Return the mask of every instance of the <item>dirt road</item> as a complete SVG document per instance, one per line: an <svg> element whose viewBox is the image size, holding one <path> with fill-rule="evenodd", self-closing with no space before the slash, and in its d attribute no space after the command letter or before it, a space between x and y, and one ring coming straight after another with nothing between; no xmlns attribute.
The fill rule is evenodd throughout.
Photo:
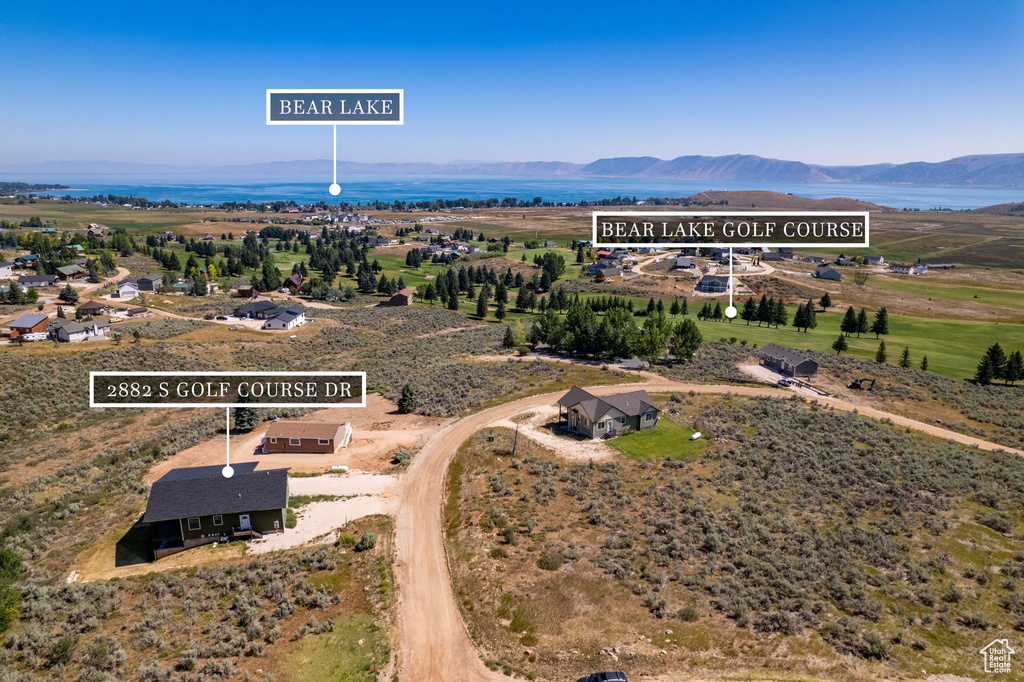
<svg viewBox="0 0 1024 682"><path fill-rule="evenodd" d="M510 679L485 667L469 635L455 601L448 568L441 514L448 466L460 446L477 431L493 423L552 404L560 394L551 393L525 398L479 412L445 426L428 441L414 459L404 478L402 496L396 519L397 579L399 589L401 642L401 679L406 680L444 680L448 682L496 682ZM1024 453L918 421L830 398L818 398L819 402L846 411L858 410L860 414L875 418L889 418L896 424L913 428L928 434L989 450L1000 449ZM624 388L642 387L650 392L691 391L706 394L732 393L736 395L787 398L793 395L789 391L767 387L687 384L645 374L650 379L647 383L629 385ZM598 396L623 391L623 384L586 389Z"/></svg>

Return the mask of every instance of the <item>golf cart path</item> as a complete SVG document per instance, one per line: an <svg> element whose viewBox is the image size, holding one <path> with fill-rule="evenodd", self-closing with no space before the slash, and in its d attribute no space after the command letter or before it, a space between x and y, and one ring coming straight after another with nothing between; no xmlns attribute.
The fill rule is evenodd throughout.
<svg viewBox="0 0 1024 682"><path fill-rule="evenodd" d="M448 466L462 444L478 430L521 413L550 405L564 392L532 396L483 410L447 424L433 435L414 458L404 478L396 519L396 576L399 590L400 668L402 681L443 680L447 682L497 682L511 679L486 667L466 628L454 596L448 564L442 515ZM791 391L767 387L695 384L673 381L644 372L647 382L590 387L586 390L601 396L621 391L642 388L650 392L687 392L787 398L793 395ZM831 398L819 398L818 403L878 419L887 418L897 425L912 428L930 435L989 450L1001 449L1019 454L1023 452L911 419Z"/></svg>

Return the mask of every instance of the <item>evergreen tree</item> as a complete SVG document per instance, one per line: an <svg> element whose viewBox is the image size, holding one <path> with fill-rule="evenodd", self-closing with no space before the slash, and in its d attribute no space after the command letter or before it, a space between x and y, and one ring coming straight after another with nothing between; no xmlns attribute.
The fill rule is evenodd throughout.
<svg viewBox="0 0 1024 682"><path fill-rule="evenodd" d="M243 431L250 431L258 425L262 421L259 413L255 408L249 407L235 407L232 412L234 428ZM238 402L247 403L253 400L249 397L240 397Z"/></svg>
<svg viewBox="0 0 1024 682"><path fill-rule="evenodd" d="M1012 385L1016 382L1024 379L1024 357L1018 349L1009 355L1004 372L1004 377L1008 385Z"/></svg>
<svg viewBox="0 0 1024 682"><path fill-rule="evenodd" d="M66 319L66 314L65 314L63 306L59 305L58 304L57 309L56 317L60 319Z"/></svg>
<svg viewBox="0 0 1024 682"><path fill-rule="evenodd" d="M886 345L883 339L879 345L875 355L875 361L878 363L885 363L887 359Z"/></svg>
<svg viewBox="0 0 1024 682"><path fill-rule="evenodd" d="M689 314L688 307L688 302L686 297L682 298L681 310L681 314L685 316Z"/></svg>
<svg viewBox="0 0 1024 682"><path fill-rule="evenodd" d="M500 322L505 318L506 314L506 302L499 300L497 303L495 317Z"/></svg>
<svg viewBox="0 0 1024 682"><path fill-rule="evenodd" d="M922 371L928 371L928 361L927 356L923 356L922 359L921 363L920 368Z"/></svg>
<svg viewBox="0 0 1024 682"><path fill-rule="evenodd" d="M871 332L876 334L876 339L881 335L889 335L889 328L887 310L884 306L876 313L875 318L870 330Z"/></svg>
<svg viewBox="0 0 1024 682"><path fill-rule="evenodd" d="M418 402L410 385L406 384L402 387L401 396L397 404L399 413L408 414L414 412L418 406Z"/></svg>
<svg viewBox="0 0 1024 682"><path fill-rule="evenodd" d="M992 379L1004 379L1007 360L1006 354L997 342L987 349L985 354L989 359L992 370Z"/></svg>
<svg viewBox="0 0 1024 682"><path fill-rule="evenodd" d="M821 298L819 302L821 306L823 311L825 311L832 306L832 301L829 293L827 291Z"/></svg>
<svg viewBox="0 0 1024 682"><path fill-rule="evenodd" d="M721 306L720 302L716 302L715 307L711 315L713 320L717 321L721 321L723 318L723 310Z"/></svg>
<svg viewBox="0 0 1024 682"><path fill-rule="evenodd" d="M865 309L861 308L857 317L857 327L856 331L859 339L861 334L869 332L868 317Z"/></svg>
<svg viewBox="0 0 1024 682"><path fill-rule="evenodd" d="M757 318L759 327L765 322L771 323L773 306L770 305L766 294L763 294L757 309Z"/></svg>
<svg viewBox="0 0 1024 682"><path fill-rule="evenodd" d="M857 332L857 314L852 306L848 308L840 325L840 330L847 336Z"/></svg>
<svg viewBox="0 0 1024 682"><path fill-rule="evenodd" d="M910 368L911 365L910 360L910 354L909 347L905 347L900 359L899 366L903 368Z"/></svg>
<svg viewBox="0 0 1024 682"><path fill-rule="evenodd" d="M994 371L991 363L991 359L987 354L983 356L977 368L974 381L982 386L986 386L990 384L994 377Z"/></svg>
<svg viewBox="0 0 1024 682"><path fill-rule="evenodd" d="M579 244L577 249L576 258L576 263L580 264L584 263L585 259L584 256L584 252L582 244Z"/></svg>
<svg viewBox="0 0 1024 682"><path fill-rule="evenodd" d="M476 303L476 316L483 320L487 314L487 307L488 301L486 295L486 287L481 289L479 296Z"/></svg>
<svg viewBox="0 0 1024 682"><path fill-rule="evenodd" d="M836 351L837 355L844 351L848 350L848 343L845 336L841 333L836 340L832 344L831 348Z"/></svg>
<svg viewBox="0 0 1024 682"><path fill-rule="evenodd" d="M647 305L646 311L647 315L650 315L656 311L656 305L654 300L651 296Z"/></svg>
<svg viewBox="0 0 1024 682"><path fill-rule="evenodd" d="M741 318L746 321L748 326L752 320L757 319L757 304L751 295L744 303L741 313Z"/></svg>
<svg viewBox="0 0 1024 682"><path fill-rule="evenodd" d="M777 328L780 326L788 326L788 311L781 297L773 304L772 317L771 321Z"/></svg>
<svg viewBox="0 0 1024 682"><path fill-rule="evenodd" d="M73 305L77 303L79 299L79 295L75 289L69 283L59 292L58 298L61 302Z"/></svg>
<svg viewBox="0 0 1024 682"><path fill-rule="evenodd" d="M805 332L809 329L817 328L816 312L810 298L805 306L805 324L804 328Z"/></svg>
<svg viewBox="0 0 1024 682"><path fill-rule="evenodd" d="M670 307L670 314L674 317L679 315L681 311L681 307L678 298L673 300L673 301Z"/></svg>
<svg viewBox="0 0 1024 682"><path fill-rule="evenodd" d="M807 320L806 312L803 304L800 303L794 315L793 326L798 330L804 328Z"/></svg>

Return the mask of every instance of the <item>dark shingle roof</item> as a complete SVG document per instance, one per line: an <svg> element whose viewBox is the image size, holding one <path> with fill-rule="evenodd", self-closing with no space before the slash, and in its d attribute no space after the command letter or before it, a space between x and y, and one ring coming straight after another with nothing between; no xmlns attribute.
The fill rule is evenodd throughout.
<svg viewBox="0 0 1024 682"><path fill-rule="evenodd" d="M277 306L274 302L267 300L262 300L243 304L238 306L238 310L244 314L277 308Z"/></svg>
<svg viewBox="0 0 1024 682"><path fill-rule="evenodd" d="M796 366L806 361L810 360L814 362L811 358L796 350L782 347L774 343L768 343L760 349L760 353L761 357L783 360L792 365Z"/></svg>
<svg viewBox="0 0 1024 682"><path fill-rule="evenodd" d="M287 507L287 469L278 469L255 471L243 464L238 464L233 478L223 478L220 466L211 466L172 470L152 485L144 519L145 523L219 514L231 514Z"/></svg>
<svg viewBox="0 0 1024 682"><path fill-rule="evenodd" d="M601 418L612 408L616 409L628 416L637 416L651 408L657 409L647 392L642 390L608 396L601 399L578 387L574 386L570 391L557 401L559 405L569 408L577 404L581 405L583 411L592 422Z"/></svg>

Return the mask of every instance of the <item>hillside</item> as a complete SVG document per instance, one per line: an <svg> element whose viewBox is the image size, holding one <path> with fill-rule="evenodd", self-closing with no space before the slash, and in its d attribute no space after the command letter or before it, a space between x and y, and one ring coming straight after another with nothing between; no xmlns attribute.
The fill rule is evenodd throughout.
<svg viewBox="0 0 1024 682"><path fill-rule="evenodd" d="M964 156L937 163L917 162L901 164L882 163L850 166L828 166L742 154L719 156L681 156L668 160L650 156L603 158L586 164L558 161L521 161L513 162L457 161L448 163L406 162L367 163L350 161L338 161L338 172L348 174L561 177L576 176L748 182L909 184L1001 188L1024 188L1024 154L997 154ZM206 166L98 161L43 162L27 164L8 164L0 166L0 173L39 173L62 174L91 173L203 173L237 175L322 175L331 171L332 163L329 159L277 161L253 164Z"/></svg>
<svg viewBox="0 0 1024 682"><path fill-rule="evenodd" d="M818 210L892 212L894 209L869 202L843 197L835 197L824 199L814 199L790 194L766 191L728 191L723 190L700 192L689 197L695 201L727 201L729 209L750 208L773 210Z"/></svg>
<svg viewBox="0 0 1024 682"><path fill-rule="evenodd" d="M1024 216L1024 203L1008 203L989 206L971 210L971 213L992 215L1013 216Z"/></svg>
<svg viewBox="0 0 1024 682"><path fill-rule="evenodd" d="M781 182L831 182L832 178L802 162L762 158L758 156L736 154L727 156L683 156L666 161L650 157L633 157L601 159L585 166L580 170L580 174L597 176L667 178L686 180L746 181Z"/></svg>

